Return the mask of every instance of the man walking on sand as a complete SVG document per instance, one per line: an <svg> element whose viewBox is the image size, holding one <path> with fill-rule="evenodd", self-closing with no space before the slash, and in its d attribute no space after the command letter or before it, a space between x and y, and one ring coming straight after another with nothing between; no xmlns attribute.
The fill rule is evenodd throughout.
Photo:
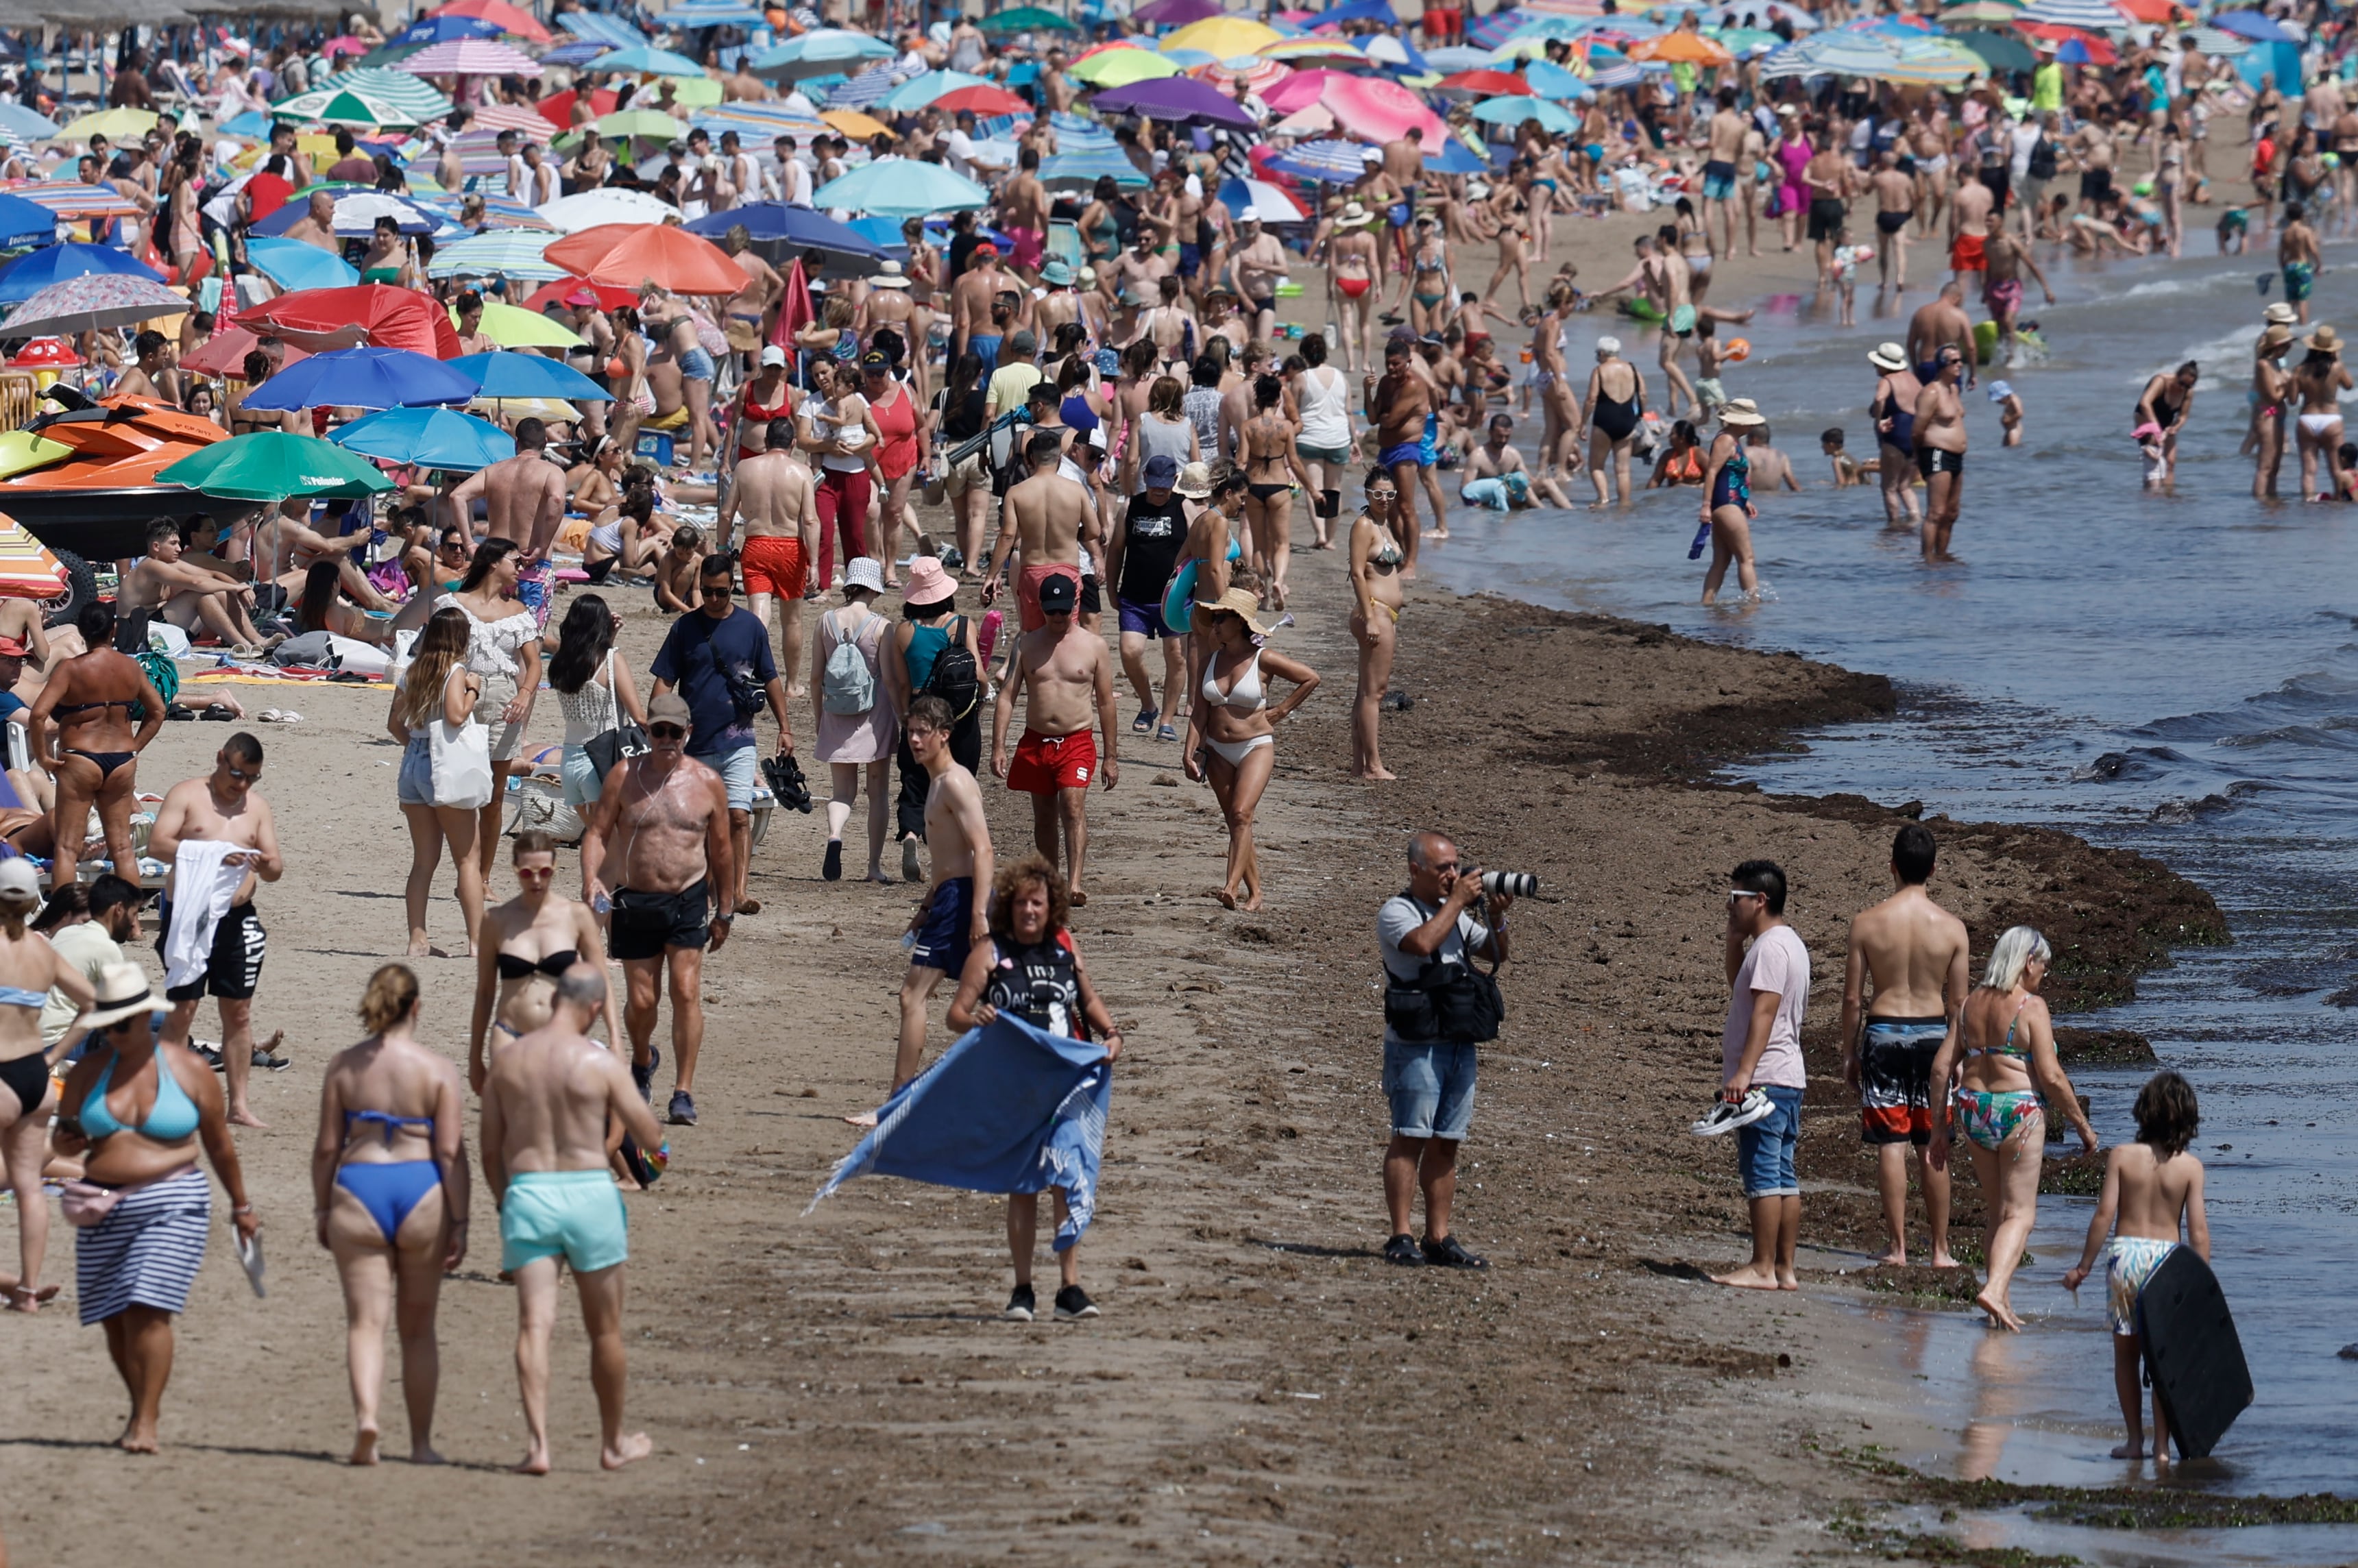
<svg viewBox="0 0 2358 1568"><path fill-rule="evenodd" d="M815 557L820 526L813 472L795 448L795 424L790 417L768 422L766 449L755 456L741 459L717 521L723 549L730 547L731 522L741 518L746 529L739 553L751 614L767 632L773 600L777 609L780 663L789 698L799 695L804 642L803 611L810 563Z"/></svg>
<svg viewBox="0 0 2358 1568"><path fill-rule="evenodd" d="M545 1476L551 1468L546 1421L550 1344L557 1304L559 1257L572 1268L591 1354L591 1379L600 1416L602 1467L612 1470L652 1453L646 1433L622 1432L627 1369L622 1324L628 1214L608 1166L607 1130L617 1119L643 1151L663 1148L663 1132L614 1054L583 1032L607 1000L607 983L600 967L576 962L557 979L548 1023L509 1043L494 1055L481 1098L482 1171L500 1214L503 1268L515 1279L518 1307L517 1376L528 1433L527 1452L516 1471Z"/></svg>
<svg viewBox="0 0 2358 1568"><path fill-rule="evenodd" d="M554 596L550 551L563 519L567 493L564 471L546 458L546 428L540 418L519 419L513 433L516 455L479 471L453 491L449 504L461 521L470 517L472 500L480 493L486 500L488 533L479 535L520 541L516 596L545 629Z"/></svg>
<svg viewBox="0 0 2358 1568"><path fill-rule="evenodd" d="M1755 859L1735 868L1727 898L1725 959L1732 994L1723 1041L1723 1100L1739 1105L1757 1088L1770 1104L1767 1115L1737 1130L1739 1167L1752 1229L1752 1256L1744 1266L1712 1279L1722 1285L1763 1290L1799 1290L1795 1258L1801 1206L1795 1164L1806 1076L1799 1041L1811 977L1808 948L1782 918L1788 884L1776 862Z"/></svg>
<svg viewBox="0 0 2358 1568"><path fill-rule="evenodd" d="M290 1064L275 1053L279 1036L257 1051L252 1035L252 1010L265 956L266 937L252 903L260 881L277 882L285 871L271 807L254 787L262 769L263 747L253 735L241 730L219 749L211 775L177 784L167 792L151 830L148 853L172 866L159 912L158 951L166 968L166 996L172 1005L160 1038L187 1047L199 1005L207 993L217 1000L222 1033L221 1061L227 1085L226 1119L233 1125L265 1129L248 1103L248 1087L253 1065L278 1072Z"/></svg>
<svg viewBox="0 0 2358 1568"><path fill-rule="evenodd" d="M1001 531L986 571L981 598L986 608L996 602L1001 575L1014 555L1021 629L1029 633L1043 625L1042 589L1051 578L1065 578L1078 590L1083 535L1095 516L1088 489L1057 471L1063 450L1061 431L1037 428L1028 437L1023 453L1030 476L1009 488L1003 502Z"/></svg>
<svg viewBox="0 0 2358 1568"><path fill-rule="evenodd" d="M1036 848L1051 865L1059 865L1059 824L1069 852L1063 861L1073 907L1087 905L1082 885L1087 841L1086 802L1093 774L1099 773L1108 791L1118 783L1117 737L1119 727L1110 655L1103 638L1078 626L1075 615L1078 590L1071 579L1055 576L1042 581L1038 596L1044 624L1022 635L1007 680L1001 687L995 706L990 756L992 771L1014 791L1032 795ZM1019 691L1025 697L1025 727L1010 765L1005 742ZM1091 731L1093 716L1101 725L1104 739L1102 763Z"/></svg>
<svg viewBox="0 0 2358 1568"><path fill-rule="evenodd" d="M700 983L704 949L725 946L734 917L730 814L721 776L685 752L692 721L688 705L674 693L661 692L647 704L649 752L626 759L610 773L585 825L580 852L585 903L611 916L609 950L624 968L627 989L624 1022L632 1045L631 1075L643 1099L649 1099L660 1057L652 1042L666 975L672 997L676 1084L666 1112L673 1125L697 1125L692 1080L703 1033ZM619 833L627 847L615 865L608 864L607 850Z"/></svg>
<svg viewBox="0 0 2358 1568"><path fill-rule="evenodd" d="M934 883L910 922L910 965L900 993L901 1024L892 1084L894 1091L915 1076L925 1044L928 1002L944 978L961 976L972 946L989 935L989 892L997 871L979 782L952 756L949 741L956 719L946 699L927 694L912 703L903 723L908 752L929 776L925 818ZM855 1126L874 1127L873 1112L843 1118Z"/></svg>
<svg viewBox="0 0 2358 1568"><path fill-rule="evenodd" d="M1963 922L1931 900L1925 885L1934 868L1937 848L1930 829L1911 821L1901 826L1893 842L1890 870L1898 891L1854 917L1850 928L1840 1035L1845 1082L1860 1096L1863 1142L1877 1151L1879 1185L1889 1245L1878 1263L1905 1266L1908 1151L1913 1146L1927 1217L1933 1268L1955 1267L1947 1247L1950 1173L1925 1161L1932 1123L1930 1071L1969 993L1969 936ZM1865 989L1871 982L1874 995L1861 1020Z"/></svg>

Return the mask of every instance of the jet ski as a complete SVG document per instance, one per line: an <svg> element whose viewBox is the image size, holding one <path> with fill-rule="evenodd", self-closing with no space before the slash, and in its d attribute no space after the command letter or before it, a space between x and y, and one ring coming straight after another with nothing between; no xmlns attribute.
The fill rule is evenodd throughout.
<svg viewBox="0 0 2358 1568"><path fill-rule="evenodd" d="M94 403L68 388L53 387L44 394L45 410L24 430L0 434L0 481L5 481L5 511L52 550L97 561L142 555L147 524L156 517L187 518L208 514L226 504L240 512L252 509L243 503L223 503L181 486L157 483L158 471L208 445L229 438L217 425L175 407L129 396Z"/></svg>

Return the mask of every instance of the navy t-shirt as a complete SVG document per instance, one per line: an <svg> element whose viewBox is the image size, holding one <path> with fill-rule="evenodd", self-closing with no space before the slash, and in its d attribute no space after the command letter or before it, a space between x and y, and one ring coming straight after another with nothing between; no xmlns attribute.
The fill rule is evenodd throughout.
<svg viewBox="0 0 2358 1568"><path fill-rule="evenodd" d="M724 755L756 744L752 716L740 717L725 672L732 670L759 688L778 675L763 622L746 610L733 608L726 618L717 621L699 611L684 615L675 622L650 668L654 677L672 683L691 710L692 728L687 749L694 756Z"/></svg>

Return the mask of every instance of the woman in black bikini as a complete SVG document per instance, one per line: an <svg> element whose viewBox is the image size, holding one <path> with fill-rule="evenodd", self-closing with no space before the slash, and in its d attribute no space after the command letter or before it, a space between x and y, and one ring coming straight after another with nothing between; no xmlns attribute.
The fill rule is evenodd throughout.
<svg viewBox="0 0 2358 1568"><path fill-rule="evenodd" d="M95 804L116 874L137 885L139 877L129 824L135 795L136 756L164 726L167 705L139 664L113 648L116 612L111 601L94 601L83 607L75 623L89 651L62 663L50 674L31 710L29 729L37 762L54 776L56 790L51 821L54 842L52 887L74 883L89 811ZM53 718L59 728L52 742L46 721ZM135 708L141 716L135 734L131 714Z"/></svg>
<svg viewBox="0 0 2358 1568"><path fill-rule="evenodd" d="M1609 459L1618 499L1625 505L1630 499L1631 455L1634 438L1644 414L1646 390L1642 373L1635 364L1619 357L1620 343L1609 335L1597 340L1596 361L1583 405L1586 411L1585 430L1590 454L1590 471L1598 508L1608 503L1607 470Z"/></svg>
<svg viewBox="0 0 2358 1568"><path fill-rule="evenodd" d="M1255 416L1244 425L1244 452L1248 461L1248 494L1246 512L1252 564L1268 586L1261 606L1282 611L1286 606L1286 576L1290 557L1290 530L1294 486L1310 491L1313 481L1296 447L1295 426L1283 416L1282 406L1283 384L1276 375L1263 373L1254 382Z"/></svg>
<svg viewBox="0 0 2358 1568"><path fill-rule="evenodd" d="M548 832L530 828L512 839L512 866L520 889L516 897L486 912L481 928L474 1010L470 1033L468 1079L479 1094L488 1073L488 1051L548 1023L557 980L577 960L604 967L605 956L595 918L589 905L554 892L557 843Z"/></svg>

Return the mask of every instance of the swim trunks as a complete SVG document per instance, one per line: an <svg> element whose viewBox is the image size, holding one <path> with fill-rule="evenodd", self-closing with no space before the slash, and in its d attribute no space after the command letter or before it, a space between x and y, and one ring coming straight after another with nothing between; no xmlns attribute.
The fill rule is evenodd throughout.
<svg viewBox="0 0 2358 1568"><path fill-rule="evenodd" d="M1903 230L1913 216L1913 209L1895 211L1882 211L1877 214L1877 225L1878 232L1887 236L1898 233Z"/></svg>
<svg viewBox="0 0 2358 1568"><path fill-rule="evenodd" d="M912 967L935 968L953 977L961 974L970 951L974 879L967 877L947 880L935 888L911 951Z"/></svg>
<svg viewBox="0 0 2358 1568"><path fill-rule="evenodd" d="M1862 1033L1859 1059L1862 1141L1870 1145L1909 1143L1920 1148L1929 1143L1931 1133L1931 1067L1948 1033L1946 1018L1868 1018Z"/></svg>
<svg viewBox="0 0 2358 1568"><path fill-rule="evenodd" d="M2176 1241L2137 1237L2114 1237L2107 1245L2105 1261L2107 1314L2113 1334L2134 1338L2138 1333L2136 1307L2142 1289L2178 1245Z"/></svg>
<svg viewBox="0 0 2358 1568"><path fill-rule="evenodd" d="M1180 247L1178 268L1181 277L1190 279L1197 276L1201 269L1202 253L1200 245L1183 242Z"/></svg>
<svg viewBox="0 0 2358 1568"><path fill-rule="evenodd" d="M700 879L687 888L673 892L620 888L612 894L609 948L611 957L625 961L662 958L669 948L703 948L708 944L708 892L707 880Z"/></svg>
<svg viewBox="0 0 2358 1568"><path fill-rule="evenodd" d="M1400 443L1382 449L1379 457L1380 465L1388 469L1401 464L1429 466L1423 457L1423 442L1420 439Z"/></svg>
<svg viewBox="0 0 2358 1568"><path fill-rule="evenodd" d="M789 600L801 600L807 587L807 565L800 537L778 535L756 535L746 539L740 556L746 594L769 594Z"/></svg>
<svg viewBox="0 0 2358 1568"><path fill-rule="evenodd" d="M1952 271L1961 272L1985 270L1985 235L1961 233L1953 241L1950 254L1950 264Z"/></svg>
<svg viewBox="0 0 2358 1568"><path fill-rule="evenodd" d="M186 984L168 989L166 998L173 1002L194 1001L208 994L222 1000L247 1000L255 995L266 949L266 935L250 901L233 905L218 919L204 968ZM171 903L168 897L159 903L157 952L163 956L171 923Z"/></svg>
<svg viewBox="0 0 2358 1568"><path fill-rule="evenodd" d="M1025 567L1019 576L1017 587L1021 629L1026 633L1044 626L1045 617L1040 604L1040 585L1050 576L1060 575L1070 579L1076 583L1076 592L1081 586L1081 574L1077 564L1059 563L1038 567Z"/></svg>
<svg viewBox="0 0 2358 1568"><path fill-rule="evenodd" d="M2010 317L2018 311L2024 297L2023 285L2016 277L1989 282L1983 292L1984 302L1995 319Z"/></svg>
<svg viewBox="0 0 2358 1568"><path fill-rule="evenodd" d="M1087 789L1098 761L1094 732L1087 730L1055 737L1027 730L1020 740L1007 774L1007 787L1013 792L1039 795L1052 795L1064 788Z"/></svg>
<svg viewBox="0 0 2358 1568"><path fill-rule="evenodd" d="M601 1169L514 1173L499 1205L503 1268L512 1272L542 1259L562 1256L579 1275L621 1265L627 1258L627 1211L611 1173Z"/></svg>
<svg viewBox="0 0 2358 1568"><path fill-rule="evenodd" d="M2289 302L2301 302L2310 297L2314 287L2315 265L2308 262L2285 263L2282 269L2285 287L2285 297Z"/></svg>
<svg viewBox="0 0 2358 1568"><path fill-rule="evenodd" d="M2111 193L2113 187L2111 169L2107 168L2093 168L2082 172L2078 190L2082 200L2092 202L2100 201Z"/></svg>
<svg viewBox="0 0 2358 1568"><path fill-rule="evenodd" d="M1704 163L1703 194L1706 200L1727 200L1734 195L1736 172L1734 163L1725 160L1713 159Z"/></svg>
<svg viewBox="0 0 2358 1568"><path fill-rule="evenodd" d="M1811 200L1808 215L1808 238L1812 243L1833 240L1844 224L1846 208L1840 198L1818 197Z"/></svg>
<svg viewBox="0 0 2358 1568"><path fill-rule="evenodd" d="M1698 314L1695 307L1691 304L1682 304L1674 308L1670 313L1667 324L1674 334L1682 337L1690 335L1694 328Z"/></svg>
<svg viewBox="0 0 2358 1568"><path fill-rule="evenodd" d="M1928 480L1936 473L1948 473L1961 477L1963 470L1964 453L1920 446L1915 452L1920 474Z"/></svg>

